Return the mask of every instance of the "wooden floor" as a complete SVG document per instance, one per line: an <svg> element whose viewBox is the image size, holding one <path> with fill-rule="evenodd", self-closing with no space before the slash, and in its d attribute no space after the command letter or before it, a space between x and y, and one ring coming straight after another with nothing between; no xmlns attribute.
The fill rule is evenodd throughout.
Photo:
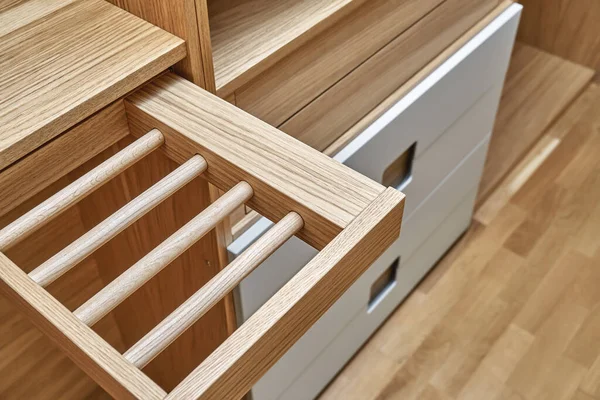
<svg viewBox="0 0 600 400"><path fill-rule="evenodd" d="M522 43L516 43L502 96L501 106L497 115L494 133L491 142L488 156L480 186L478 203L480 204L523 156L567 106L584 90L594 75L594 70L558 57Z"/></svg>
<svg viewBox="0 0 600 400"><path fill-rule="evenodd" d="M322 399L430 399L523 400L600 399L600 85L592 84L545 134L539 142L478 211L473 226L363 348L322 395Z"/></svg>

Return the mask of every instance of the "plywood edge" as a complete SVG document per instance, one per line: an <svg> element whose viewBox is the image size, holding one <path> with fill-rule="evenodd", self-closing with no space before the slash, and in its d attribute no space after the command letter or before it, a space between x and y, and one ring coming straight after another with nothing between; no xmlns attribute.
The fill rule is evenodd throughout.
<svg viewBox="0 0 600 400"><path fill-rule="evenodd" d="M332 156L336 154L402 98L406 95L428 76L447 60L470 40L485 28L491 22L511 6L514 2L510 0L504 0L495 8L475 25L466 32L451 45L425 66L416 74L349 129L340 136L322 152L327 155Z"/></svg>
<svg viewBox="0 0 600 400"><path fill-rule="evenodd" d="M197 152L207 159L209 166L205 177L222 190L228 190L240 181L244 180L251 184L256 193L247 205L276 222L291 211L297 211L307 223L299 236L317 248L322 248L358 215L360 211L383 191L384 187L242 111L234 106L171 74L166 74L140 89L126 100L126 106L133 135L142 134L155 127L165 134L165 152L177 162L182 162Z"/></svg>
<svg viewBox="0 0 600 400"><path fill-rule="evenodd" d="M0 51L12 55L9 62L0 63L3 69L0 79L0 101L6 112L1 120L4 129L0 134L0 169L4 168L147 81L183 58L186 53L184 41L102 0L79 0L58 9L46 17L32 22L0 38ZM107 27L100 25L99 21L108 21L119 34L119 43L111 42L110 37L103 37L99 32ZM34 47L27 52L17 50L23 46ZM77 40L85 41L86 46L73 45ZM71 67L69 60L77 58L78 62ZM140 32L145 33L144 40L139 39ZM53 57L59 51L62 57ZM3 17L0 13L0 25Z"/></svg>
<svg viewBox="0 0 600 400"><path fill-rule="evenodd" d="M264 29L256 29L261 26L261 13L243 13L248 20L242 22L249 27L249 32L241 33L238 41L227 46L222 45L218 39L226 33L226 28L221 29L222 33L215 29L227 22L220 23L220 19L224 19L220 13L211 17L211 22L213 26L213 47L217 48L214 54L215 75L217 94L223 99L295 50L338 21L353 10L360 6L366 0L341 0L322 2L323 13L314 12L299 16L290 15L290 11L283 9L287 3L277 6L277 0L271 8L278 7L282 15L278 17L267 18L267 22L271 24L278 19L287 18L294 19L299 22L295 24L291 21L284 21L281 26L286 28L264 36ZM261 45L256 46L257 32ZM239 65L239 60L247 59L243 64ZM243 45L241 41L246 41L249 45ZM333 7L328 3L335 3ZM254 23L252 18L257 19ZM239 12L234 15L239 16Z"/></svg>

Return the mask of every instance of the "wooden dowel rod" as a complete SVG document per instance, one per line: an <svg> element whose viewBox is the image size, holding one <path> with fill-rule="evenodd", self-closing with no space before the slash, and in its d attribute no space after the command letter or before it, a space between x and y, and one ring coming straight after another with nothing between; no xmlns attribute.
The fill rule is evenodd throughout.
<svg viewBox="0 0 600 400"><path fill-rule="evenodd" d="M245 182L240 182L154 249L104 288L76 310L74 314L88 326L92 326L153 277L183 253L238 207L251 198L253 194L251 186Z"/></svg>
<svg viewBox="0 0 600 400"><path fill-rule="evenodd" d="M164 138L160 131L154 129L90 171L37 206L4 228L0 232L0 251L5 251L17 243L23 240L42 226L61 214L63 211L91 193L163 144Z"/></svg>
<svg viewBox="0 0 600 400"><path fill-rule="evenodd" d="M207 164L203 157L196 155L113 214L32 271L29 275L34 281L44 287L50 284L67 272L99 248L184 186L200 175L206 169Z"/></svg>
<svg viewBox="0 0 600 400"><path fill-rule="evenodd" d="M247 276L251 272L291 237L303 227L303 219L296 213L291 211L229 265L221 271L132 347L124 354L125 358L139 368L143 368L199 319Z"/></svg>

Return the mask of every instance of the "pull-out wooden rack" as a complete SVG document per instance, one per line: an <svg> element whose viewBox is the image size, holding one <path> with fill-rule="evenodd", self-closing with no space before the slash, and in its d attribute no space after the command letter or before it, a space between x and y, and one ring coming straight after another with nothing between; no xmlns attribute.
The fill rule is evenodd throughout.
<svg viewBox="0 0 600 400"><path fill-rule="evenodd" d="M141 88L125 100L131 132L139 139L4 228L0 232L0 289L16 303L36 325L91 377L115 398L165 399L214 398L240 398L310 327L399 235L404 197L399 191L381 186L173 74L165 74ZM266 234L123 354L117 351L92 330L92 326L184 252L243 203L276 222ZM167 393L141 370L226 295L246 276L294 234L321 251L311 261L171 392ZM53 297L45 288L174 193L200 175L226 193L73 312ZM178 168L28 274L3 254L13 245L28 240L28 236L135 163L158 149L180 164Z"/></svg>

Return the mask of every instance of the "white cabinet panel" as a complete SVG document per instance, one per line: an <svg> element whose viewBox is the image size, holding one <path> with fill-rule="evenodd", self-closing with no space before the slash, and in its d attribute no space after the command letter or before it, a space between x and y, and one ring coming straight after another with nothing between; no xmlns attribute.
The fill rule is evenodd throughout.
<svg viewBox="0 0 600 400"><path fill-rule="evenodd" d="M514 4L505 11L334 157L340 161L380 183L385 169L405 151L415 144L415 150L410 177L402 187L407 199L401 236L357 281L339 300L273 367L251 390L254 400L281 399L310 399L318 393L469 225L478 184L481 176L488 144L522 7ZM236 311L240 323L248 318L316 254L315 250L298 239L293 238L242 281L236 291ZM235 258L272 225L264 217L229 246L230 257ZM395 279L376 300L369 302L372 284L398 259L400 260Z"/></svg>

